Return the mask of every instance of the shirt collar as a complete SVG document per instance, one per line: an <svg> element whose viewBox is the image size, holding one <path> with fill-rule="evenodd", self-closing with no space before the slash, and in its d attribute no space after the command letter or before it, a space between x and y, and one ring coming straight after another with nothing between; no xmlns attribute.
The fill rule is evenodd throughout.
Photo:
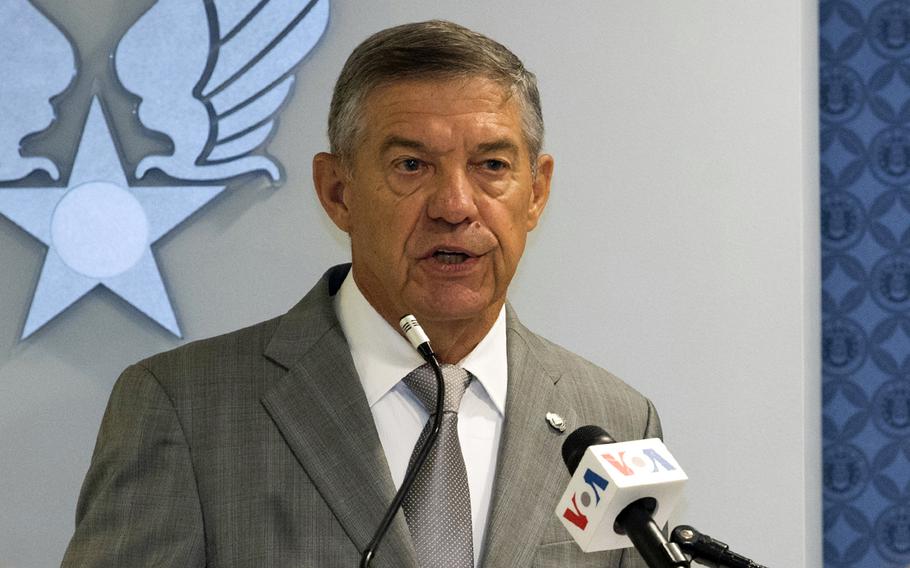
<svg viewBox="0 0 910 568"><path fill-rule="evenodd" d="M360 378L370 408L398 383L407 374L425 362L401 334L386 322L364 297L349 272L335 297L334 306L343 332L347 340L356 370ZM505 311L502 307L495 323L474 350L457 364L476 377L501 415L504 415L507 385L507 368Z"/></svg>

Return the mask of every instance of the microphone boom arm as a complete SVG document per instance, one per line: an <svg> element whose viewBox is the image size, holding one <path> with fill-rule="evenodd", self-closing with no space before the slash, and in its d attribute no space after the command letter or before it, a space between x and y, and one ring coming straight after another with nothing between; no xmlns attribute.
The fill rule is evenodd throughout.
<svg viewBox="0 0 910 568"><path fill-rule="evenodd" d="M708 566L715 566L719 568L768 568L730 550L728 545L700 532L690 525L680 525L672 531L670 541L675 544L695 561Z"/></svg>

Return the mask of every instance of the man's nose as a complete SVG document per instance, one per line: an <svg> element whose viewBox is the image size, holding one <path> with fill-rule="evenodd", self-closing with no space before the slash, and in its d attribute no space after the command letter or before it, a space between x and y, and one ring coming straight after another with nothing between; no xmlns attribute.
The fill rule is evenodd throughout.
<svg viewBox="0 0 910 568"><path fill-rule="evenodd" d="M446 171L439 171L436 177L435 186L429 200L427 208L428 215L433 219L441 219L451 224L458 224L476 219L477 213L477 207L475 201L475 189L469 177L469 173L465 169L459 168Z"/></svg>

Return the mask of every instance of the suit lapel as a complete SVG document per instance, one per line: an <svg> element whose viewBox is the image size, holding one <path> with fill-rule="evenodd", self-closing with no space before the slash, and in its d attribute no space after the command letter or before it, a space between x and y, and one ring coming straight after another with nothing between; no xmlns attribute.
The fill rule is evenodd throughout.
<svg viewBox="0 0 910 568"><path fill-rule="evenodd" d="M370 410L333 309L328 281L338 277L330 271L319 285L284 317L266 351L266 356L288 368L288 373L263 397L262 402L293 452L359 551L366 548L394 495L395 490ZM399 512L371 565L377 567L416 567L416 558L403 515Z"/></svg>
<svg viewBox="0 0 910 568"><path fill-rule="evenodd" d="M548 369L533 353L526 340L528 332L507 309L508 389L505 417L487 531L483 565L500 567L511 566L530 566L545 527L553 519L555 506L565 488L567 473L561 458L561 445L565 436L548 425L545 417L548 412L557 413L565 419L568 433L577 426L575 412L558 390L558 370Z"/></svg>

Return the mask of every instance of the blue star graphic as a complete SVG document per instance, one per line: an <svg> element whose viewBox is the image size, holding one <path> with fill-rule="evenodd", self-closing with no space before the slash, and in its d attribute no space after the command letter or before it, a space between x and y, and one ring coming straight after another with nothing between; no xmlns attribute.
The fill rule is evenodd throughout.
<svg viewBox="0 0 910 568"><path fill-rule="evenodd" d="M0 188L0 213L47 246L48 250L21 337L27 338L99 284L106 287L176 336L181 337L181 332L151 248L154 243L224 190L224 186L182 186L130 187L99 100L95 97L91 104L67 187L21 188Z"/></svg>

